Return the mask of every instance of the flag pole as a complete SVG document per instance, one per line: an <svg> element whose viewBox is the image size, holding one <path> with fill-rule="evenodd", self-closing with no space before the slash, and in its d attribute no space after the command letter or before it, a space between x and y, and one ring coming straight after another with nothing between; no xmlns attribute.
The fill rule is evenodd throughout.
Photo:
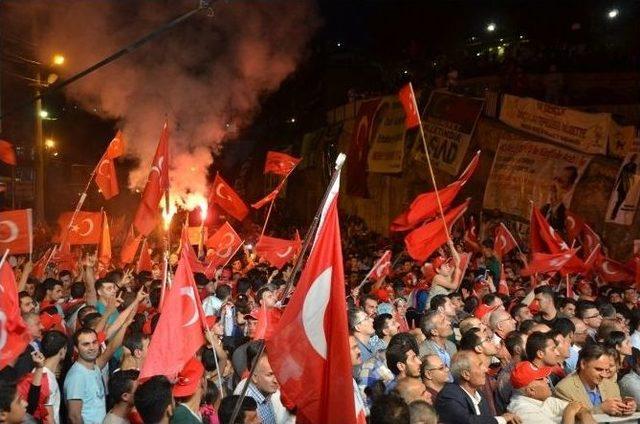
<svg viewBox="0 0 640 424"><path fill-rule="evenodd" d="M444 215L442 204L436 182L434 172L432 166L424 132L421 117L418 117L419 128L423 146L425 153L432 184L433 185L440 214L448 241L451 242L451 238L447 224ZM412 95L413 106L415 111L419 111L418 107L417 102L413 88L411 83L409 83Z"/></svg>
<svg viewBox="0 0 640 424"><path fill-rule="evenodd" d="M262 229L259 240L264 235L268 221L269 221L270 216L276 197L274 197L271 201L268 210Z"/></svg>
<svg viewBox="0 0 640 424"><path fill-rule="evenodd" d="M346 159L345 153L340 153L337 158L333 174L310 226L305 236L304 242L295 263L292 271L288 279L286 288L284 289L282 299L286 298L287 294L291 289L296 275L300 267L307 248L308 249L316 229L319 224L320 220L325 204L331 193L332 188L339 177L341 169ZM239 413L240 407L245 397L251 379L255 372L256 366L265 349L265 340L260 340L260 345L257 353L253 360L249 375L242 387L242 389L236 402L229 422L234 423Z"/></svg>

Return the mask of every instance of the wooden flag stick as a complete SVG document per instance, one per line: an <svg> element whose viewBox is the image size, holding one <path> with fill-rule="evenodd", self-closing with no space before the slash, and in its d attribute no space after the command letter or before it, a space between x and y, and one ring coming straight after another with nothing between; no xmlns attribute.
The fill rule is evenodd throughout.
<svg viewBox="0 0 640 424"><path fill-rule="evenodd" d="M421 117L418 117L418 119L420 134L427 162L432 184L433 185L440 214L448 241L452 242L447 223L445 219L441 200L439 194L436 181L429 154L425 136L424 133ZM414 111L419 111L416 98L411 83L409 83L412 95L412 99L414 104Z"/></svg>
<svg viewBox="0 0 640 424"><path fill-rule="evenodd" d="M266 228L268 222L270 217L273 206L277 196L275 196L271 201L268 210L265 220L265 221L263 225L259 240L264 235Z"/></svg>

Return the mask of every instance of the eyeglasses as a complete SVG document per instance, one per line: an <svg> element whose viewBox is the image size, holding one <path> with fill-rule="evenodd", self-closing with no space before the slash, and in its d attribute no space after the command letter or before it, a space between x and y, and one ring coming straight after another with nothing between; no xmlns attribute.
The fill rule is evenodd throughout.
<svg viewBox="0 0 640 424"><path fill-rule="evenodd" d="M595 315L590 317L585 317L584 320L589 319L600 317L601 317L601 314L599 313Z"/></svg>
<svg viewBox="0 0 640 424"><path fill-rule="evenodd" d="M366 316L362 319L357 322L354 326L355 327L360 324L367 320L373 320L373 318L371 318L371 317L367 315L368 316Z"/></svg>
<svg viewBox="0 0 640 424"><path fill-rule="evenodd" d="M432 371L436 370L440 371L450 368L445 364L444 363L441 367L433 368L426 368L425 371Z"/></svg>

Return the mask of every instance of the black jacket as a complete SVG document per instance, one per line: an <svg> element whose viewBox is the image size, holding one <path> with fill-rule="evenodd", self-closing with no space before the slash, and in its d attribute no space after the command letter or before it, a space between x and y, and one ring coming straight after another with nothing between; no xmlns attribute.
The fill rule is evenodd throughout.
<svg viewBox="0 0 640 424"><path fill-rule="evenodd" d="M497 424L497 421L491 413L486 399L482 398L479 407L481 415L476 415L474 404L467 393L457 384L448 382L440 392L435 402L435 408L439 417L439 422L446 424Z"/></svg>

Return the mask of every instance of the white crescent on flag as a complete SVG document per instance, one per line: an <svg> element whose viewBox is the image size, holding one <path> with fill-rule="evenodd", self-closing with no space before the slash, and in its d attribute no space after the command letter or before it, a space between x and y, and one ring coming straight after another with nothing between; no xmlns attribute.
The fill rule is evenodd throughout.
<svg viewBox="0 0 640 424"><path fill-rule="evenodd" d="M602 264L602 270L607 274L612 275L616 275L617 273L618 272L612 271L609 267L609 263L608 261L604 261Z"/></svg>
<svg viewBox="0 0 640 424"><path fill-rule="evenodd" d="M224 187L225 186L221 183L220 183L216 186L216 190L215 191L217 196L223 199L230 200L231 200L231 197L229 195L225 195L222 191L222 190Z"/></svg>
<svg viewBox="0 0 640 424"><path fill-rule="evenodd" d="M158 162L157 166L155 165L152 166L149 176L154 172L157 172L159 177L161 176L162 166L163 166L164 156L160 156L158 160Z"/></svg>
<svg viewBox="0 0 640 424"><path fill-rule="evenodd" d="M9 233L7 237L2 239L0 239L0 243L10 243L16 240L19 234L18 227L16 223L10 220L2 220L4 221L0 221L0 227L4 225L5 226L9 229Z"/></svg>
<svg viewBox="0 0 640 424"><path fill-rule="evenodd" d="M567 229L569 230L573 230L575 227L576 223L574 218L570 216L567 216L566 219L567 225Z"/></svg>
<svg viewBox="0 0 640 424"><path fill-rule="evenodd" d="M221 242L221 247L215 251L216 255L221 258L228 258L232 254L232 250L234 239L234 235L228 232L223 235Z"/></svg>
<svg viewBox="0 0 640 424"><path fill-rule="evenodd" d="M183 323L182 327L188 327L192 325L197 322L198 318L198 309L196 303L195 295L192 287L182 287L180 290L180 296L188 298L193 307L194 311L193 315L187 323Z"/></svg>
<svg viewBox="0 0 640 424"><path fill-rule="evenodd" d="M292 251L293 247L291 246L290 246L283 252L285 253L276 252L276 255L281 258L284 258L288 256Z"/></svg>
<svg viewBox="0 0 640 424"><path fill-rule="evenodd" d="M80 232L78 227L77 231L79 235L85 237L93 232L94 228L94 224L92 220L90 218L86 218L81 221L82 223L87 222L88 226L88 228L86 232Z"/></svg>
<svg viewBox="0 0 640 424"><path fill-rule="evenodd" d="M307 292L302 309L302 322L306 336L314 350L324 359L327 360L327 343L324 326L325 313L329 300L331 292L332 272L332 267L329 267L320 274L314 281Z"/></svg>
<svg viewBox="0 0 640 424"><path fill-rule="evenodd" d="M498 242L496 248L497 246L498 250L502 251L506 248L507 244L507 243L506 239L504 235L500 235L498 238Z"/></svg>

